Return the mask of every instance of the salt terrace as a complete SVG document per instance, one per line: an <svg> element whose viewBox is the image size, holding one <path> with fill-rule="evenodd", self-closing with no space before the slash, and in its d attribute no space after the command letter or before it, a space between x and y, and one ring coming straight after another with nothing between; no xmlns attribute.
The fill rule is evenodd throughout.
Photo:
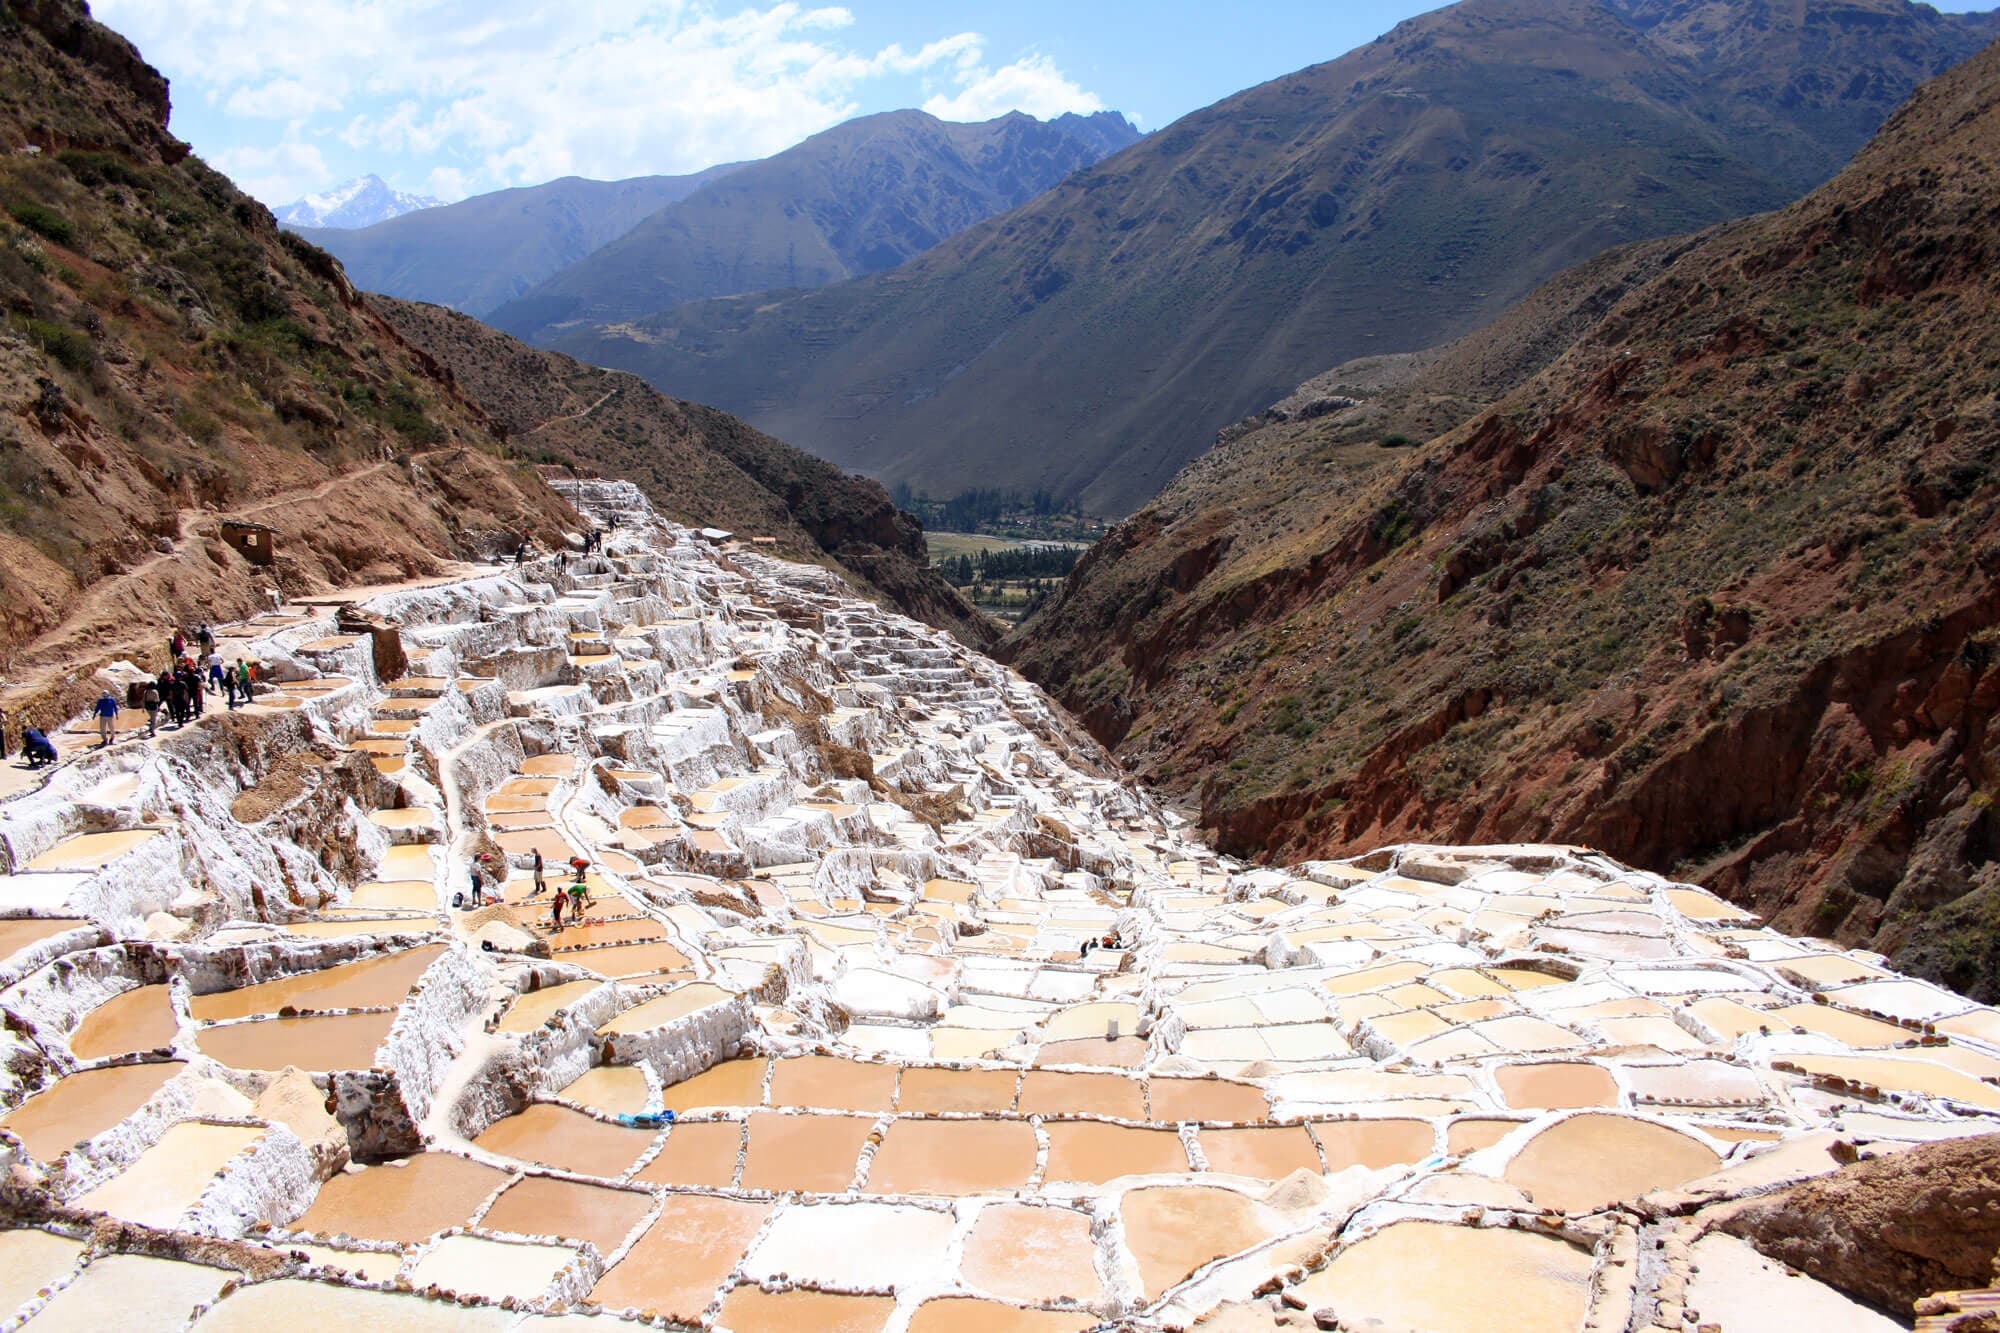
<svg viewBox="0 0 2000 1333"><path fill-rule="evenodd" d="M933 632L855 599L826 571L711 545L656 519L628 486L585 483L580 504L615 527L603 556L496 570L347 607L295 607L225 632L280 683L251 709L73 761L3 806L1 1148L12 1168L0 1241L0 1310L32 1328L265 1328L284 1320L500 1330L646 1318L726 1328L1043 1330L1310 1325L1467 1330L1680 1328L1684 1310L1737 1329L1780 1307L1830 1329L1894 1326L1710 1228L1712 1206L1919 1142L1997 1128L2000 1015L1857 954L1776 934L1714 896L1570 847L1389 848L1349 861L1253 870L1214 855L1022 680ZM557 932L529 868L539 850L554 886L585 858L593 906ZM477 863L503 904L459 909Z"/></svg>

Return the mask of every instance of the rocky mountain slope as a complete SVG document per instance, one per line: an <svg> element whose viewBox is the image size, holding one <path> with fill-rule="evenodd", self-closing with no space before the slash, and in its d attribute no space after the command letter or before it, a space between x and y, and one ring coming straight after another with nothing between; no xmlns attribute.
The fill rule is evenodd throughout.
<svg viewBox="0 0 2000 1333"><path fill-rule="evenodd" d="M438 207L442 201L393 189L377 175L369 174L323 192L308 196L272 210L279 224L293 228L317 228L339 230L364 228L417 212Z"/></svg>
<svg viewBox="0 0 2000 1333"><path fill-rule="evenodd" d="M1915 84L1978 49L1992 16L1943 15L1905 0L1732 0L1673 6L1588 0L1469 0L1405 23L1376 43L1200 110L1013 213L975 227L900 268L814 293L743 296L560 339L562 349L724 407L835 462L941 495L973 486L1047 487L1105 513L1127 513L1161 487L1224 426L1276 399L1313 372L1353 357L1427 347L1485 324L1553 273L1616 244L1681 231L1788 202L1829 175Z"/></svg>
<svg viewBox="0 0 2000 1333"><path fill-rule="evenodd" d="M410 577L531 535L555 539L576 519L530 468L505 462L483 419L369 308L327 256L279 230L269 212L201 162L168 132L168 85L125 40L92 21L78 0L39 0L0 9L0 503L0 645L15 680L40 662L72 667L101 652L153 649L156 626L262 607L273 584L293 593L361 579ZM280 561L270 570L251 565L220 539L216 520L229 515L276 528Z"/></svg>
<svg viewBox="0 0 2000 1333"><path fill-rule="evenodd" d="M624 235L493 312L493 324L539 342L564 325L616 322L669 309L686 301L774 288L816 288L897 265L973 224L1024 203L1064 178L1137 140L1137 132L1117 113L1061 116L1046 123L1016 112L978 125L946 122L919 111L906 110L852 119L769 159L743 167L721 182L651 216Z"/></svg>
<svg viewBox="0 0 2000 1333"><path fill-rule="evenodd" d="M629 374L587 366L559 353L533 348L461 314L436 306L376 296L369 300L409 342L437 360L521 456L637 482L661 513L689 526L714 526L777 539L777 554L834 564L893 608L951 632L973 647L992 647L998 629L931 569L921 526L897 509L878 483L842 472L713 408L669 398Z"/></svg>
<svg viewBox="0 0 2000 1333"><path fill-rule="evenodd" d="M359 288L449 306L481 317L625 233L653 212L692 193L736 168L732 163L689 175L642 177L608 182L566 177L540 185L494 192L356 230L298 228L302 234L338 257Z"/></svg>
<svg viewBox="0 0 2000 1333"><path fill-rule="evenodd" d="M2000 994L1999 749L1988 722L2000 702L2000 278L2000 48L1990 48L1922 90L1839 177L1795 206L1673 245L1615 254L1541 292L1506 325L1409 368L1379 402L1342 410L1331 392L1341 380L1366 395L1365 363L1324 381L1185 471L1159 500L1115 530L1015 646L1017 657L1140 768L1194 797L1224 846L1278 857L1406 837L1579 840L1644 865L1696 874L1788 929L1885 949L1900 965L1978 994ZM1524 369L1502 355L1597 311L1584 333L1533 377L1424 446L1385 449L1376 431L1414 420L1412 402L1454 417Z"/></svg>

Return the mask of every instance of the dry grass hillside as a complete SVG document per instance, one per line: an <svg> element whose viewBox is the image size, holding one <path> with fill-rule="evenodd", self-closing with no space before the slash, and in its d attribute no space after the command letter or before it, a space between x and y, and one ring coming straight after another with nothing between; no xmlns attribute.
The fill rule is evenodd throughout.
<svg viewBox="0 0 2000 1333"><path fill-rule="evenodd" d="M718 410L664 396L633 375L590 367L561 354L537 349L444 307L372 295L369 300L410 343L432 356L487 415L515 453L543 465L568 465L583 472L625 478L639 484L663 513L677 521L777 539L779 554L836 565L864 591L902 612L948 630L975 647L990 647L998 628L930 568L923 530L912 517L898 511L882 486L811 457Z"/></svg>
<svg viewBox="0 0 2000 1333"><path fill-rule="evenodd" d="M483 417L364 304L330 257L278 230L270 215L168 133L168 85L125 40L94 22L77 0L12 0L0 5L0 644L11 678L157 642L160 628L194 617L229 617L266 605L271 586L296 594L348 582L423 575L530 535L555 538L576 520L527 464L505 461ZM271 571L253 567L218 539L219 518L243 517L278 529L281 561Z"/></svg>
<svg viewBox="0 0 2000 1333"><path fill-rule="evenodd" d="M1787 929L1875 945L1908 967L1986 996L2000 994L2000 737L1989 730L2000 689L2000 49L1990 49L1924 88L1842 175L1798 204L1676 245L1614 256L1541 294L1515 318L1552 331L1601 304L1575 344L1495 404L1418 448L1382 448L1376 431L1422 419L1410 395L1449 416L1479 397L1476 363L1508 345L1507 327L1401 375L1357 439L1340 435L1343 416L1255 422L1110 535L1014 646L1016 657L1146 773L1194 797L1225 848L1277 859L1410 837L1444 841L1575 840L1728 890Z"/></svg>

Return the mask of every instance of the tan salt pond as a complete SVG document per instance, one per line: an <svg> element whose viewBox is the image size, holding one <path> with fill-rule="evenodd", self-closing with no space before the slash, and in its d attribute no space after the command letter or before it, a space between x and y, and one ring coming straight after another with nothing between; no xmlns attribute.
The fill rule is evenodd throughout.
<svg viewBox="0 0 2000 1333"><path fill-rule="evenodd" d="M207 1055L235 1069L279 1071L291 1064L311 1072L373 1069L375 1056L395 1020L394 1012L382 1012L259 1019L200 1029L196 1042Z"/></svg>
<svg viewBox="0 0 2000 1333"><path fill-rule="evenodd" d="M873 1157L866 1189L872 1193L956 1195L1025 1188L1033 1173L1038 1148L1032 1126L1027 1121L933 1120L900 1119L893 1122Z"/></svg>
<svg viewBox="0 0 2000 1333"><path fill-rule="evenodd" d="M1044 1178L1049 1182L1068 1181L1103 1184L1125 1175L1187 1172L1191 1169L1178 1134L1172 1130L1135 1128L1090 1121L1050 1121L1043 1126L1050 1142Z"/></svg>
<svg viewBox="0 0 2000 1333"><path fill-rule="evenodd" d="M381 1165L349 1169L327 1180L307 1213L288 1225L293 1231L349 1235L411 1245L437 1232L466 1223L477 1207L507 1180L507 1172L453 1154L429 1152Z"/></svg>
<svg viewBox="0 0 2000 1333"><path fill-rule="evenodd" d="M830 1057L808 1056L777 1061L772 1068L771 1105L858 1111L888 1111L894 1108L897 1073L895 1065L866 1063Z"/></svg>
<svg viewBox="0 0 2000 1333"><path fill-rule="evenodd" d="M27 863L26 869L36 871L81 871L97 869L126 854L159 834L157 829L130 829L78 835L64 841L35 857Z"/></svg>
<svg viewBox="0 0 2000 1333"><path fill-rule="evenodd" d="M191 1012L197 1020L212 1021L276 1012L285 1006L314 1010L390 1006L400 1002L434 961L444 953L446 946L439 945L381 954L353 962L191 998Z"/></svg>
<svg viewBox="0 0 2000 1333"><path fill-rule="evenodd" d="M177 1035L178 1021L169 1002L170 988L164 984L142 986L123 992L93 1009L69 1036L69 1048L80 1059L89 1060L170 1046Z"/></svg>
<svg viewBox="0 0 2000 1333"><path fill-rule="evenodd" d="M365 934L422 933L437 930L435 918L401 917L397 918L346 918L339 920L291 923L285 927L286 932L296 936L311 938L340 938Z"/></svg>
<svg viewBox="0 0 2000 1333"><path fill-rule="evenodd" d="M815 1333L880 1333L897 1307L893 1296L849 1295L799 1288L771 1293L751 1284L733 1288L722 1302L717 1324L736 1333L762 1333L766 1330L811 1330Z"/></svg>
<svg viewBox="0 0 2000 1333"><path fill-rule="evenodd" d="M596 1066L562 1089L558 1095L563 1099L581 1104L611 1115L634 1114L644 1110L650 1098L650 1090L645 1072L636 1066Z"/></svg>
<svg viewBox="0 0 2000 1333"><path fill-rule="evenodd" d="M689 961L686 955L672 945L662 942L627 944L569 952L563 948L567 933L555 937L555 948L565 961L576 963L609 978L629 977L647 973L673 971L687 967Z"/></svg>
<svg viewBox="0 0 2000 1333"><path fill-rule="evenodd" d="M32 1097L0 1119L0 1125L18 1136L29 1155L47 1164L76 1144L93 1137L123 1120L142 1107L165 1082L186 1067L183 1062L160 1062L84 1070L68 1075L52 1087Z"/></svg>
<svg viewBox="0 0 2000 1333"><path fill-rule="evenodd" d="M189 1121L176 1124L119 1174L72 1202L76 1208L106 1212L124 1219L158 1227L170 1227L199 1200L223 1165L263 1137L263 1127L206 1124Z"/></svg>
<svg viewBox="0 0 2000 1333"><path fill-rule="evenodd" d="M695 1195L669 1195L661 1213L620 1262L602 1276L587 1298L609 1309L637 1308L689 1323L696 1322L771 1212L769 1204Z"/></svg>
<svg viewBox="0 0 2000 1333"><path fill-rule="evenodd" d="M1021 1114L1093 1114L1138 1121L1146 1119L1143 1085L1138 1079L1109 1074L1069 1073L1033 1070L1024 1074L1020 1088L1018 1104Z"/></svg>
<svg viewBox="0 0 2000 1333"><path fill-rule="evenodd" d="M1097 1327L1100 1321L1093 1315L1071 1312L1026 1309L998 1302L965 1297L939 1297L927 1301L916 1309L907 1326L908 1333L1064 1333Z"/></svg>
<svg viewBox="0 0 2000 1333"><path fill-rule="evenodd" d="M647 1184L724 1187L734 1184L744 1131L742 1123L735 1120L719 1121L683 1121L672 1127L662 1148L633 1178Z"/></svg>
<svg viewBox="0 0 2000 1333"><path fill-rule="evenodd" d="M1434 1151L1435 1137L1430 1121L1387 1118L1320 1122L1311 1125L1311 1133L1320 1146L1329 1172L1337 1172L1357 1164L1373 1169L1417 1163Z"/></svg>
<svg viewBox="0 0 2000 1333"><path fill-rule="evenodd" d="M663 1107L681 1113L707 1108L757 1107L762 1105L764 1080L768 1061L756 1058L725 1061L693 1077L666 1087L663 1093Z"/></svg>
<svg viewBox="0 0 2000 1333"><path fill-rule="evenodd" d="M482 1228L526 1235L554 1235L590 1241L603 1256L614 1252L653 1206L652 1194L529 1175L508 1188L481 1219Z"/></svg>
<svg viewBox="0 0 2000 1333"><path fill-rule="evenodd" d="M562 1246L503 1242L470 1235L455 1235L445 1238L421 1256L408 1275L411 1285L418 1290L434 1285L444 1290L476 1293L489 1299L534 1300L542 1295L558 1275L578 1260L578 1250Z"/></svg>
<svg viewBox="0 0 2000 1333"><path fill-rule="evenodd" d="M1550 1063L1504 1066L1495 1071L1495 1078L1508 1105L1516 1109L1561 1109L1616 1106L1618 1099L1618 1086L1608 1070L1595 1063Z"/></svg>
<svg viewBox="0 0 2000 1333"><path fill-rule="evenodd" d="M1785 1061L1810 1073L1840 1078L1871 1085L1887 1091L1915 1092L1991 1109L2000 1109L2000 1090L1945 1064L1918 1057L1797 1055L1782 1056Z"/></svg>
<svg viewBox="0 0 2000 1333"><path fill-rule="evenodd" d="M196 1324L201 1333L267 1333L273 1329L363 1329L378 1333L500 1333L520 1317L497 1306L475 1307L425 1299L413 1294L395 1294L299 1279L284 1279L245 1286L225 1298Z"/></svg>
<svg viewBox="0 0 2000 1333"><path fill-rule="evenodd" d="M213 1300L225 1283L237 1277L235 1271L142 1256L115 1254L96 1257L73 1282L53 1297L32 1322L35 1328L53 1333L143 1333L179 1329L186 1323L196 1306Z"/></svg>
<svg viewBox="0 0 2000 1333"><path fill-rule="evenodd" d="M430 848L422 843L390 846L383 855L379 877L384 880L420 880L427 883L434 882L436 869Z"/></svg>
<svg viewBox="0 0 2000 1333"><path fill-rule="evenodd" d="M613 1177L622 1176L655 1139L655 1132L610 1124L570 1108L548 1103L535 1103L515 1115L498 1120L474 1139L475 1145L490 1152L586 1175Z"/></svg>
<svg viewBox="0 0 2000 1333"><path fill-rule="evenodd" d="M1268 1103L1262 1091L1254 1086L1217 1079L1154 1077L1147 1084L1149 1118L1157 1122L1174 1123L1185 1121L1225 1121L1237 1123L1262 1120L1268 1115Z"/></svg>
<svg viewBox="0 0 2000 1333"><path fill-rule="evenodd" d="M1343 1250L1328 1266L1293 1289L1310 1310L1329 1305L1346 1325L1358 1327L1373 1319L1391 1328L1421 1328L1436 1333L1537 1333L1581 1327L1589 1304L1590 1253L1555 1239L1511 1229L1461 1227L1422 1221L1397 1222Z"/></svg>
<svg viewBox="0 0 2000 1333"><path fill-rule="evenodd" d="M435 910L438 905L437 890L430 880L409 880L405 881L376 881L357 886L350 897L349 906L365 909Z"/></svg>
<svg viewBox="0 0 2000 1333"><path fill-rule="evenodd" d="M1455 1121L1448 1127L1446 1152L1456 1155L1466 1154L1491 1146L1526 1122L1472 1117Z"/></svg>
<svg viewBox="0 0 2000 1333"><path fill-rule="evenodd" d="M562 1009L603 986L603 981L588 979L549 986L517 996L499 1020L497 1031L517 1033L535 1030Z"/></svg>
<svg viewBox="0 0 2000 1333"><path fill-rule="evenodd" d="M748 1148L742 1179L743 1188L782 1191L842 1192L847 1189L854 1176L859 1154L874 1123L871 1117L843 1115L783 1115L772 1112L756 1112L748 1120Z"/></svg>
<svg viewBox="0 0 2000 1333"><path fill-rule="evenodd" d="M0 1319L4 1319L41 1289L73 1271L83 1247L83 1242L32 1229L0 1230Z"/></svg>
<svg viewBox="0 0 2000 1333"><path fill-rule="evenodd" d="M24 948L60 933L90 924L87 920L76 918L23 918L0 919L0 959L7 958Z"/></svg>
<svg viewBox="0 0 2000 1333"><path fill-rule="evenodd" d="M924 1067L908 1067L903 1070L898 1105L903 1113L965 1112L990 1113L1013 1111L1019 1074L1011 1070L961 1070Z"/></svg>
<svg viewBox="0 0 2000 1333"><path fill-rule="evenodd" d="M1126 1244L1137 1263L1147 1297L1154 1298L1212 1260L1238 1252L1268 1239L1272 1233L1262 1210L1251 1200L1232 1190L1200 1186L1165 1186L1131 1190L1120 1202Z"/></svg>
<svg viewBox="0 0 2000 1333"><path fill-rule="evenodd" d="M528 758L520 766L519 773L536 776L569 777L574 775L576 768L576 759L567 753L552 753Z"/></svg>
<svg viewBox="0 0 2000 1333"><path fill-rule="evenodd" d="M1088 1214L1070 1210L997 1202L982 1209L965 1243L962 1271L965 1282L973 1288L1001 1298L1024 1301L1041 1301L1065 1297L1087 1302L1100 1298L1102 1290L1093 1259L1095 1248Z"/></svg>
<svg viewBox="0 0 2000 1333"><path fill-rule="evenodd" d="M380 827L394 829L407 829L431 826L436 823L435 811L425 807L407 807L396 809L378 809L369 814L370 821Z"/></svg>
<svg viewBox="0 0 2000 1333"><path fill-rule="evenodd" d="M1615 1114L1587 1113L1566 1119L1537 1133L1509 1162L1503 1178L1529 1194L1538 1206L1581 1214L1617 1201L1634 1198L1653 1189L1678 1185L1713 1171L1721 1160L1713 1150L1690 1136L1652 1122Z"/></svg>

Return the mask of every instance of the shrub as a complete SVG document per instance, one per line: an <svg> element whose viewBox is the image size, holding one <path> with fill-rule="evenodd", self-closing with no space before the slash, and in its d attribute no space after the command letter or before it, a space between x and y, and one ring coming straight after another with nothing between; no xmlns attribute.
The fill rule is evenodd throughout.
<svg viewBox="0 0 2000 1333"><path fill-rule="evenodd" d="M75 374L89 370L96 360L95 350L87 336L57 323L29 316L16 316L16 323L24 335L52 359Z"/></svg>
<svg viewBox="0 0 2000 1333"><path fill-rule="evenodd" d="M19 224L55 243L67 246L74 241L75 227L66 217L52 209L32 202L20 202L9 205L9 213Z"/></svg>
<svg viewBox="0 0 2000 1333"><path fill-rule="evenodd" d="M1404 433L1392 433L1383 437L1380 442L1380 446L1384 448L1406 448L1414 446L1416 441Z"/></svg>

